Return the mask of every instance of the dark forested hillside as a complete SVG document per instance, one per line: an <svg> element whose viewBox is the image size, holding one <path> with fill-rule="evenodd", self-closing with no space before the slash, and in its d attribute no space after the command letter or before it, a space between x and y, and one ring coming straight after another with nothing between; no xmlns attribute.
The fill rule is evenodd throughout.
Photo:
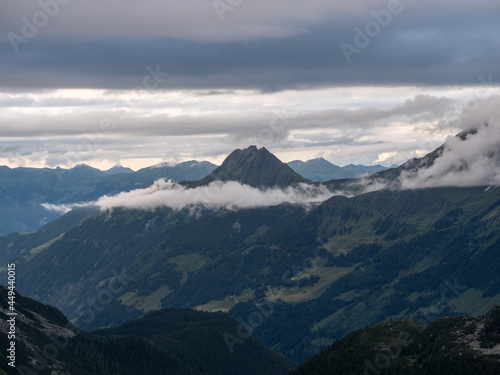
<svg viewBox="0 0 500 375"><path fill-rule="evenodd" d="M439 319L425 325L413 319L408 319L379 324L356 331L337 341L329 347L300 366L292 375L369 374L396 374L482 375L496 375L500 373L500 307L498 304L480 319L464 316Z"/></svg>
<svg viewBox="0 0 500 375"><path fill-rule="evenodd" d="M63 234L100 211L97 207L82 207L76 208L59 218L46 224L38 230L30 233L24 233L16 232L6 235L0 237L0 260L1 264L6 264L18 258L28 259L35 255L50 245Z"/></svg>
<svg viewBox="0 0 500 375"><path fill-rule="evenodd" d="M16 349L15 368L9 367L5 349L0 354L0 371L4 371L8 374L70 374L74 375L161 374L286 374L296 366L294 363L271 351L251 337L247 339L230 351L224 335L237 330L237 323L225 315L193 311L188 309L169 309L156 312L145 317L112 330L105 330L94 333L83 332L68 322L62 313L56 309L16 294ZM0 341L1 348L8 348L7 329L8 309L6 288L0 287Z"/></svg>

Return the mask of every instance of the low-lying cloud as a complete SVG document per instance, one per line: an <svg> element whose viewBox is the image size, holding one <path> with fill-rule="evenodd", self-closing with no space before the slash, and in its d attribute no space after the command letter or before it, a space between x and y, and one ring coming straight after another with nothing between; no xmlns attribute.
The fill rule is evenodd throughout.
<svg viewBox="0 0 500 375"><path fill-rule="evenodd" d="M191 189L170 181L158 180L149 187L128 192L123 192L117 195L101 197L95 204L102 210L107 210L119 207L135 209L153 209L161 207L168 207L176 210L180 210L188 206L202 205L209 208L235 209L273 206L286 202L294 204L304 204L324 201L335 195L325 187L303 184L293 187L289 187L284 189L276 188L259 189L233 181L226 182L216 181L204 186Z"/></svg>
<svg viewBox="0 0 500 375"><path fill-rule="evenodd" d="M476 132L469 133L463 141L460 137L448 137L442 153L429 168L403 173L400 179L403 189L449 186L465 187L469 186L500 185L500 122L493 122L479 127Z"/></svg>
<svg viewBox="0 0 500 375"><path fill-rule="evenodd" d="M75 208L89 206L93 204L91 203L82 203L64 204L60 204L42 203L41 206L47 210L62 215L67 213Z"/></svg>

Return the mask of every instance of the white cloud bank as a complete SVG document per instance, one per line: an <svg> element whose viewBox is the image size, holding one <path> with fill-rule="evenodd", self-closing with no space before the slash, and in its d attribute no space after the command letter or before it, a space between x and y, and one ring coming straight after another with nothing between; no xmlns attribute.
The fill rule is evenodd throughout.
<svg viewBox="0 0 500 375"><path fill-rule="evenodd" d="M454 186L458 187L496 185L500 184L500 121L494 120L477 128L477 132L468 134L464 140L458 137L447 137L443 152L429 168L403 173L400 179L402 188L407 189L446 186Z"/></svg>
<svg viewBox="0 0 500 375"><path fill-rule="evenodd" d="M326 187L301 184L295 187L289 187L285 189L275 188L270 188L263 190L233 181L225 182L215 181L206 186L190 189L170 181L158 180L149 187L128 192L124 192L114 196L103 196L95 203L102 211L118 207L137 209L154 209L160 207L169 207L175 210L180 210L185 207L195 205L202 205L209 208L220 208L231 209L273 206L286 202L297 204L301 204L325 201L334 195Z"/></svg>
<svg viewBox="0 0 500 375"><path fill-rule="evenodd" d="M60 204L42 203L41 206L47 210L59 214L63 215L67 213L75 208L80 207L84 207L93 205L93 203L82 203L64 204Z"/></svg>

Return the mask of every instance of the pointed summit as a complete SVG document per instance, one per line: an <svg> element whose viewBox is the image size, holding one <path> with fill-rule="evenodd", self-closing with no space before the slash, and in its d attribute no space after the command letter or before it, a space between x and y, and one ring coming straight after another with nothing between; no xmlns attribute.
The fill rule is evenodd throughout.
<svg viewBox="0 0 500 375"><path fill-rule="evenodd" d="M282 162L265 148L263 147L259 149L255 146L251 146L243 150L238 149L232 152L224 161L221 166L216 169L205 178L195 183L194 186L198 186L205 185L215 180L226 181L237 181L255 187L285 187L297 183L309 181L292 170L289 166Z"/></svg>

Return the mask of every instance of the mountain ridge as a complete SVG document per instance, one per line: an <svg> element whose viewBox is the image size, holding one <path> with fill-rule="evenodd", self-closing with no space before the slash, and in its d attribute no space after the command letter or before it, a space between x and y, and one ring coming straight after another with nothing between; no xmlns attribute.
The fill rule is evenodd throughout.
<svg viewBox="0 0 500 375"><path fill-rule="evenodd" d="M0 218L0 234L5 234L13 232L31 232L39 228L44 224L61 216L60 212L50 211L40 205L44 203L55 204L72 204L76 203L94 201L104 195L117 194L123 191L128 191L140 188L161 178L175 181L188 180L200 180L217 167L209 162L196 162L190 161L171 166L148 167L132 173L124 173L110 174L85 165L70 169L54 169L18 168L0 167L0 210L2 214Z"/></svg>
<svg viewBox="0 0 500 375"><path fill-rule="evenodd" d="M302 176L313 181L322 182L328 181L336 179L357 178L379 172L390 168L379 165L369 166L351 164L341 167L331 163L323 158L318 158L305 161L297 160L287 163L293 170Z"/></svg>

